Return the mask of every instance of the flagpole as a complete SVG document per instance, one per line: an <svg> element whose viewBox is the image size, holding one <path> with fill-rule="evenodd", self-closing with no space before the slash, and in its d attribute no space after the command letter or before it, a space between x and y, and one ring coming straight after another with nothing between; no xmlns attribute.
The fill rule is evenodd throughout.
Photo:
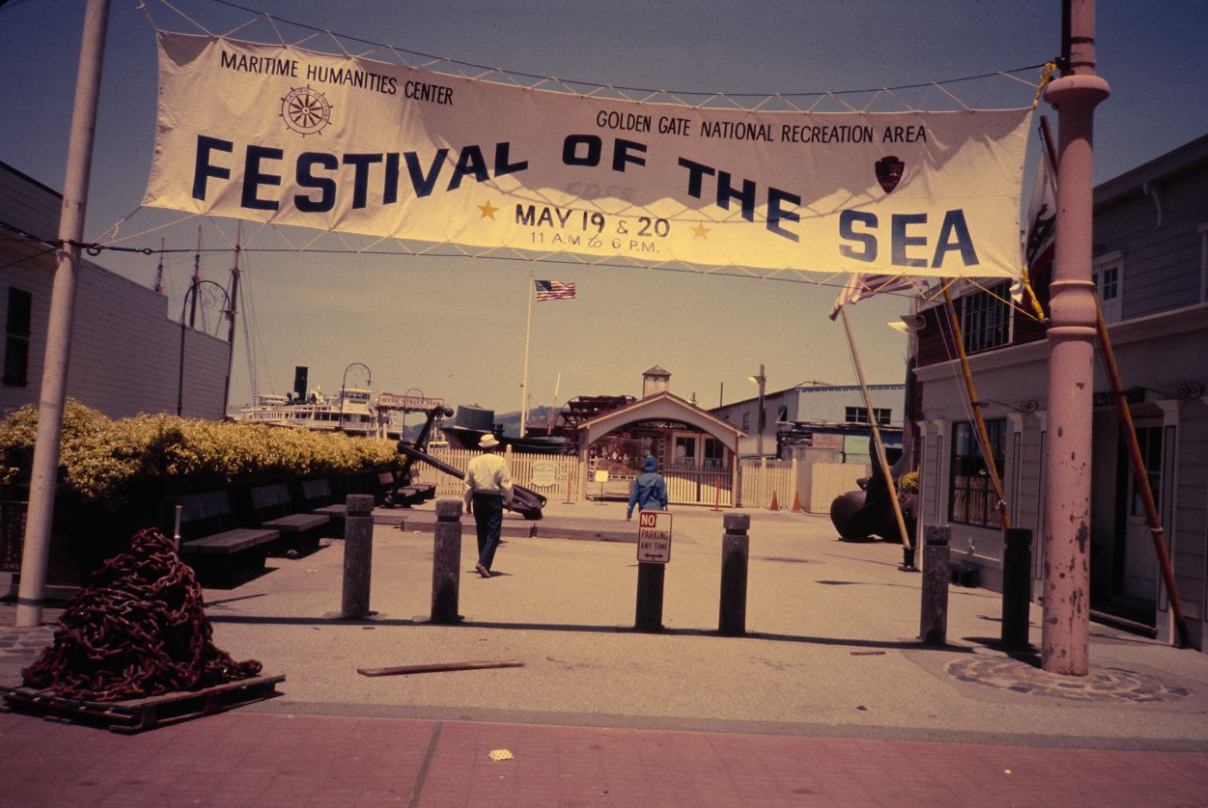
<svg viewBox="0 0 1208 808"><path fill-rule="evenodd" d="M985 421L981 411L980 401L975 388L971 370L953 300L950 292L948 279L942 279L943 294L956 348L960 361L967 394L971 407L986 468L997 499L996 510L1000 513L1001 527L1010 528L1011 524L1006 505L1003 486L991 446Z"/></svg>
<svg viewBox="0 0 1208 808"><path fill-rule="evenodd" d="M1158 563L1167 589L1180 647L1190 647L1190 640L1181 600L1165 539L1163 525L1138 441L1135 424L1127 401L1113 347L1099 300L1096 295L1096 327L1110 384L1120 419L1121 431L1124 437L1138 492L1141 498Z"/></svg>
<svg viewBox="0 0 1208 808"><path fill-rule="evenodd" d="M520 427L520 433L519 437L523 438L526 432L527 422L527 392L529 361L529 352L534 291L534 279L531 270L527 288L528 306L526 326L523 368L522 393Z"/></svg>
<svg viewBox="0 0 1208 808"><path fill-rule="evenodd" d="M865 403L875 450L879 459L879 464L890 495L890 500L896 524L904 547L908 549L913 548L913 542L908 533L895 486L874 413L871 398L866 384L862 366L847 315L845 305L840 310L853 361Z"/></svg>
<svg viewBox="0 0 1208 808"><path fill-rule="evenodd" d="M68 358L83 235L109 7L109 0L89 0L85 11L56 251L56 268L53 279L38 410L37 430L33 460L15 622L16 627L29 627L42 624L44 592L50 557L51 534L67 383Z"/></svg>
<svg viewBox="0 0 1208 808"><path fill-rule="evenodd" d="M546 434L551 435L555 409L557 409L558 394L560 386L561 372L558 372L556 379L553 398L553 407L548 411L547 416Z"/></svg>

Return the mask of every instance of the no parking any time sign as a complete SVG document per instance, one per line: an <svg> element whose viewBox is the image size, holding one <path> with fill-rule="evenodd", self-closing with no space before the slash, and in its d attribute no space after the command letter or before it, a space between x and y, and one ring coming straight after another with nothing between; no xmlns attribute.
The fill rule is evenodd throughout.
<svg viewBox="0 0 1208 808"><path fill-rule="evenodd" d="M637 560L641 562L667 564L670 559L672 532L672 514L665 511L644 510L639 513L639 523Z"/></svg>

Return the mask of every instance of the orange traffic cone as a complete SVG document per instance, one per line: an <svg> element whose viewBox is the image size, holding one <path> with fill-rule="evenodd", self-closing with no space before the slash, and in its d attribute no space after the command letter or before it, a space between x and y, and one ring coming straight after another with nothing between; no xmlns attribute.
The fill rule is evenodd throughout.
<svg viewBox="0 0 1208 808"><path fill-rule="evenodd" d="M778 511L779 509L777 498L777 494L775 490L773 490L771 501L769 506L769 510L774 511Z"/></svg>
<svg viewBox="0 0 1208 808"><path fill-rule="evenodd" d="M795 491L793 501L791 509L791 512L796 513L802 513L802 508L799 497L799 493Z"/></svg>

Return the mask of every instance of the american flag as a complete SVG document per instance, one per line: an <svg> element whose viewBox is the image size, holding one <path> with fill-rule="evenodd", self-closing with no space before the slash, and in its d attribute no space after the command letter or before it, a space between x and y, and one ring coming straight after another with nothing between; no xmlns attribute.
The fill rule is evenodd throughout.
<svg viewBox="0 0 1208 808"><path fill-rule="evenodd" d="M537 302L556 300L575 299L575 283L565 283L555 280L534 280Z"/></svg>
<svg viewBox="0 0 1208 808"><path fill-rule="evenodd" d="M1027 216L1027 224L1028 228L1025 243L1025 258L1029 267L1033 269L1042 263L1042 256L1047 260L1052 256L1045 256L1045 252L1055 243L1056 233L1056 173L1048 156L1048 148L1042 148L1032 189Z"/></svg>
<svg viewBox="0 0 1208 808"><path fill-rule="evenodd" d="M927 285L922 280L903 276L882 276L866 274L853 275L835 301L829 318L834 321L843 307L878 293L908 290L920 291Z"/></svg>

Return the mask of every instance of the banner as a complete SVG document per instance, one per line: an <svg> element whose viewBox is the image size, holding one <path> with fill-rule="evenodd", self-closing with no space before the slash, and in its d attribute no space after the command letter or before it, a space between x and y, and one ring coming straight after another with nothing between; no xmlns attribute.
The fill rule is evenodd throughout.
<svg viewBox="0 0 1208 808"><path fill-rule="evenodd" d="M159 132L144 205L261 222L486 249L507 248L698 265L884 274L1015 277L1020 269L1020 191L1030 110L881 113L817 113L704 108L589 97L464 78L360 58L201 36L159 32Z"/></svg>

